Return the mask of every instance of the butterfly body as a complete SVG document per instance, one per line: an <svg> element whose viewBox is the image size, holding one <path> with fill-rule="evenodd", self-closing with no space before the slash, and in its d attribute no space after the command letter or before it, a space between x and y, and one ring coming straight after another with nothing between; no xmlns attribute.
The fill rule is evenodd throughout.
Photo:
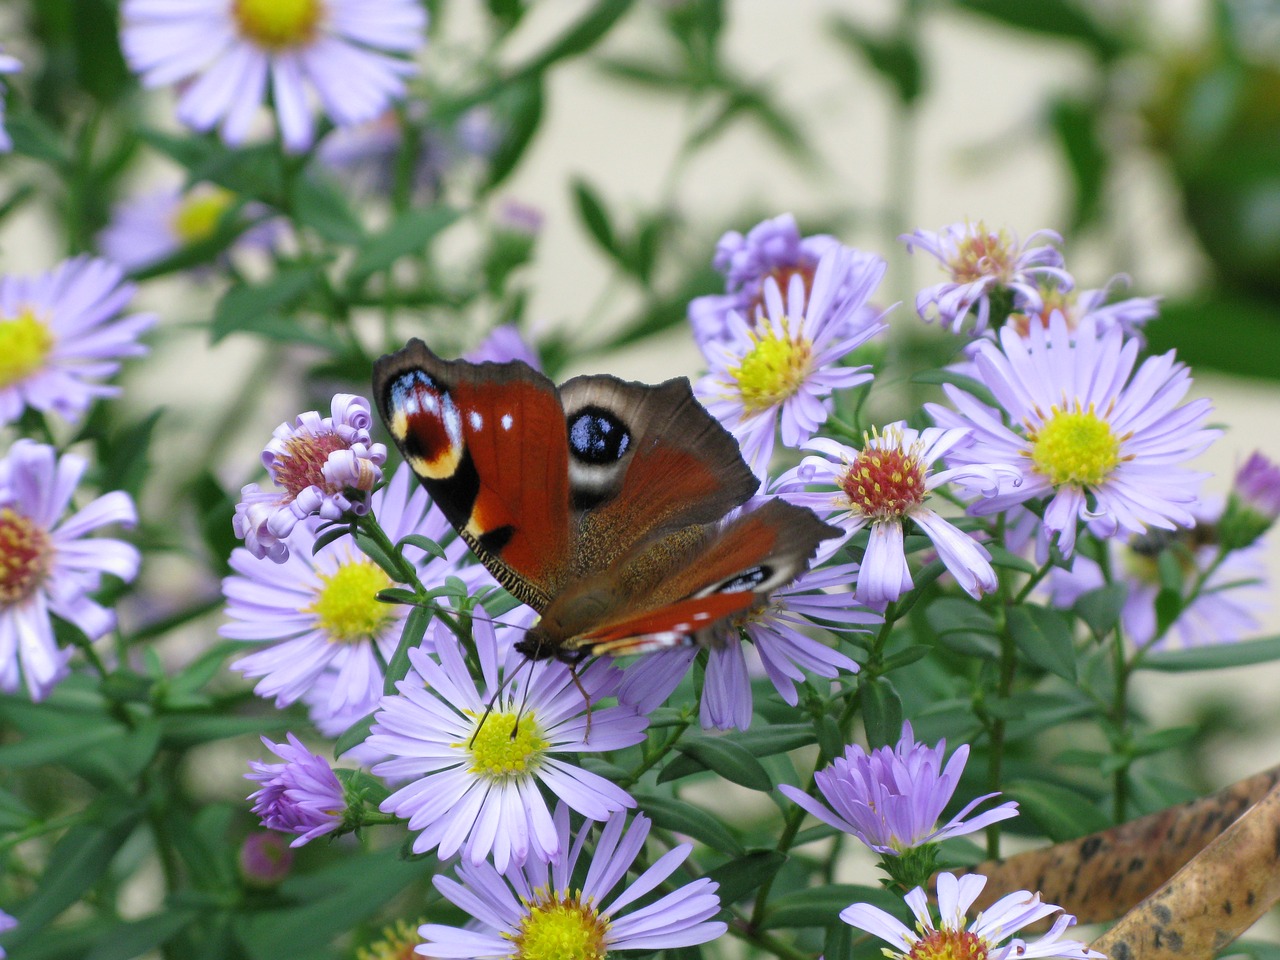
<svg viewBox="0 0 1280 960"><path fill-rule="evenodd" d="M516 647L532 659L575 661L587 655L633 653L693 642L716 643L715 625L746 612L805 569L820 541L838 534L809 511L777 500L725 522L724 518L754 495L759 483L741 457L736 441L694 398L687 379L676 379L652 386L601 375L574 378L559 387L523 362L477 364L442 360L416 339L379 360L374 369L374 397L393 439L438 506L499 583L543 616Z"/></svg>

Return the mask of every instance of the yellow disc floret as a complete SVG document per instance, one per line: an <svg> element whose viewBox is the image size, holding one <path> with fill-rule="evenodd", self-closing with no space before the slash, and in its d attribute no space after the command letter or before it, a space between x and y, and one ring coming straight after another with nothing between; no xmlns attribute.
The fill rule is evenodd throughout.
<svg viewBox="0 0 1280 960"><path fill-rule="evenodd" d="M986 960L990 953L989 944L981 937L967 930L953 930L945 928L929 932L914 944L908 956L909 960Z"/></svg>
<svg viewBox="0 0 1280 960"><path fill-rule="evenodd" d="M539 891L522 921L518 932L510 936L516 949L515 956L521 960L603 960L607 955L608 919L598 915L592 903L582 901L580 892L570 896Z"/></svg>
<svg viewBox="0 0 1280 960"><path fill-rule="evenodd" d="M48 325L39 318L31 308L23 307L16 315L0 318L0 387L6 387L23 380L43 367L55 343L55 338Z"/></svg>
<svg viewBox="0 0 1280 960"><path fill-rule="evenodd" d="M545 738L533 712L528 710L520 714L494 710L485 717L470 741L466 744L472 755L471 773L493 780L506 780L521 779L533 773L539 766L545 752L550 745Z"/></svg>
<svg viewBox="0 0 1280 960"><path fill-rule="evenodd" d="M323 11L322 0L233 0L232 13L242 36L266 48L273 50L304 46L314 38L317 24Z"/></svg>
<svg viewBox="0 0 1280 960"><path fill-rule="evenodd" d="M1120 449L1123 438L1116 436L1107 422L1090 407L1086 410L1079 409L1063 411L1054 406L1040 428L1029 431L1030 455L1034 467L1056 487L1067 485L1095 487L1104 482L1121 461Z"/></svg>
<svg viewBox="0 0 1280 960"><path fill-rule="evenodd" d="M233 193L219 188L212 188L193 192L182 199L171 220L172 229L183 245L190 245L206 239L212 236L222 217L234 199Z"/></svg>
<svg viewBox="0 0 1280 960"><path fill-rule="evenodd" d="M321 628L328 636L331 642L354 644L377 637L392 618L392 607L377 600L377 593L393 585L391 579L378 566L364 559L345 562L333 574L320 574L322 586L314 602L303 611L315 614Z"/></svg>
<svg viewBox="0 0 1280 960"><path fill-rule="evenodd" d="M0 606L10 606L21 603L31 597L48 576L53 564L53 548L48 532L28 518L7 507L0 510Z"/></svg>
<svg viewBox="0 0 1280 960"><path fill-rule="evenodd" d="M762 334L752 333L755 345L731 374L737 382L745 412L749 414L763 411L779 404L795 394L803 384L811 371L812 361L811 343L806 339L788 336L785 322L782 335L766 327Z"/></svg>

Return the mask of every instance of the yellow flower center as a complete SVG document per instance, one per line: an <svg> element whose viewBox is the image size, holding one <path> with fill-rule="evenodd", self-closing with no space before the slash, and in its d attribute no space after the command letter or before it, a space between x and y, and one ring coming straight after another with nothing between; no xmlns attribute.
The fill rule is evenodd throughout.
<svg viewBox="0 0 1280 960"><path fill-rule="evenodd" d="M523 779L538 768L550 743L545 738L533 712L527 710L522 714L494 711L485 716L474 736L466 743L454 743L455 747L466 746L472 754L471 773L497 781Z"/></svg>
<svg viewBox="0 0 1280 960"><path fill-rule="evenodd" d="M784 325L784 333L780 336L767 327L762 335L753 332L752 337L757 343L730 375L737 381L745 412L751 414L763 411L781 403L796 393L810 373L812 360L810 341L787 336Z"/></svg>
<svg viewBox="0 0 1280 960"><path fill-rule="evenodd" d="M984 939L967 930L944 929L932 931L914 944L907 956L910 960L985 960L989 956L990 946Z"/></svg>
<svg viewBox="0 0 1280 960"><path fill-rule="evenodd" d="M322 586L315 599L303 612L315 614L320 627L328 635L330 642L352 644L376 638L392 618L392 607L376 599L378 592L393 585L393 581L370 560L353 560L342 563L334 573L320 576Z"/></svg>
<svg viewBox="0 0 1280 960"><path fill-rule="evenodd" d="M960 242L956 253L947 264L955 282L967 283L986 277L995 277L1003 283L1011 279L1015 258L1012 242L1006 231L1002 230L997 233L989 232L983 223L979 222L976 228Z"/></svg>
<svg viewBox="0 0 1280 960"><path fill-rule="evenodd" d="M270 50L304 46L314 38L317 24L323 12L322 0L233 0L232 11L242 36Z"/></svg>
<svg viewBox="0 0 1280 960"><path fill-rule="evenodd" d="M564 897L558 892L539 891L534 902L527 904L528 910L517 933L508 936L515 946L514 960L604 960L607 955L608 919L600 916L591 902L582 902L580 891Z"/></svg>
<svg viewBox="0 0 1280 960"><path fill-rule="evenodd" d="M358 949L356 954L357 960L421 960L421 956L413 949L422 942L417 933L418 923L410 923L400 918L394 925L384 928L381 939Z"/></svg>
<svg viewBox="0 0 1280 960"><path fill-rule="evenodd" d="M894 429L885 432L883 446L868 447L861 452L840 479L840 486L850 505L863 515L876 520L898 520L924 501L927 495L925 466L916 448L902 450L902 435Z"/></svg>
<svg viewBox="0 0 1280 960"><path fill-rule="evenodd" d="M0 318L0 387L10 386L21 381L42 368L55 343L54 335L48 325L36 316L32 308L23 306L16 316Z"/></svg>
<svg viewBox="0 0 1280 960"><path fill-rule="evenodd" d="M233 201L234 195L229 191L215 187L191 192L181 200L170 222L174 232L183 245L190 245L206 239L213 235L221 219Z"/></svg>
<svg viewBox="0 0 1280 960"><path fill-rule="evenodd" d="M1106 480L1121 460L1120 449L1123 438L1115 436L1107 422L1096 414L1091 406L1089 410L1062 411L1055 407L1039 429L1030 429L1027 436L1031 446L1030 456L1035 468L1056 487L1069 484L1086 487L1096 487Z"/></svg>
<svg viewBox="0 0 1280 960"><path fill-rule="evenodd" d="M1037 312L1015 312L1010 314L1007 322L1023 338L1027 338L1033 325L1048 329L1051 315L1056 311L1062 314L1069 331L1074 331L1080 326L1077 305L1078 295L1076 290L1065 290L1055 284L1041 284L1038 289L1042 299L1042 308Z"/></svg>
<svg viewBox="0 0 1280 960"><path fill-rule="evenodd" d="M7 507L0 509L0 606L8 607L25 602L47 578L52 566L53 548L48 532L28 518Z"/></svg>

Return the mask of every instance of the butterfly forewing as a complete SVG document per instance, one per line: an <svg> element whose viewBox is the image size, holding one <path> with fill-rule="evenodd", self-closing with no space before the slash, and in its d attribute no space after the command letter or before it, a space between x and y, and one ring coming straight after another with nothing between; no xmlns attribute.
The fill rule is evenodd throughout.
<svg viewBox="0 0 1280 960"><path fill-rule="evenodd" d="M381 414L401 452L442 511L494 576L517 597L540 610L560 591L569 572L571 536L568 479L568 449L563 413L554 383L523 363L477 364L443 361L416 339L402 350L379 359L374 369L374 392Z"/></svg>

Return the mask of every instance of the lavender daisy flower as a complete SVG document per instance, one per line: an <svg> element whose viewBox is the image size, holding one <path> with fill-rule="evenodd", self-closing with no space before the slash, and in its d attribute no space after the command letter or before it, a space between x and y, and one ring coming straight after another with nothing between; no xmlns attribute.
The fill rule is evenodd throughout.
<svg viewBox="0 0 1280 960"><path fill-rule="evenodd" d="M277 706L285 707L312 691L325 672L336 672L326 703L314 705L314 709L359 718L372 711L383 691L382 665L394 654L409 607L379 602L377 593L395 585L389 576L346 539L336 540L313 552L319 521L310 520L296 526L287 539L288 555L280 565L238 547L229 561L235 573L222 581L230 622L219 629L222 636L243 641L271 641L270 645L232 663L232 668L260 681L254 689L259 696L275 698ZM439 542L451 528L430 502L424 489L414 482L409 468L402 464L386 487L374 494L370 506L392 543L414 533ZM458 571L458 562L467 555L465 543L455 539L442 558L426 555L417 547L406 547L406 557L415 565L422 583L439 584Z"/></svg>
<svg viewBox="0 0 1280 960"><path fill-rule="evenodd" d="M885 328L883 323L872 323L850 330L848 322L852 313L861 307L882 276L886 265L878 257L856 262L851 251L839 247L824 254L817 265L810 293L800 275L791 275L785 296L773 278L764 280L764 308L752 324L740 314L731 314L728 341L704 343L710 369L695 390L701 401L738 439L746 463L763 479L772 455L776 430L780 423L782 443L793 448L807 441L828 416L831 392L869 382L872 377L867 366L851 367L838 365L842 358Z"/></svg>
<svg viewBox="0 0 1280 960"><path fill-rule="evenodd" d="M622 673L611 664L596 660L578 675L580 690L567 665L554 661L531 662L511 652L501 658L491 623L475 620L474 634L484 682L482 691L471 676L456 638L442 630L435 635L438 662L421 649L410 650L410 661L426 684L398 682L399 695L385 697L367 745L393 758L373 766L373 774L394 779L412 779L383 802L381 810L408 819L408 829L419 832L412 849L419 854L435 848L443 860L460 851L474 866L491 855L500 872L531 859L545 861L564 852L539 786L543 785L588 819L601 820L636 803L624 790L595 774L565 762L561 755L616 750L642 741L647 721L628 706L593 707L583 700L583 690L593 705L616 691Z"/></svg>
<svg viewBox="0 0 1280 960"><path fill-rule="evenodd" d="M950 274L951 280L924 288L916 297L916 309L921 318L929 322L935 319L959 334L971 312L976 310L971 334L981 335L992 321L992 298L1000 298L996 321L1002 321L1009 311L1016 296L1024 307L1037 312L1041 309L1037 281L1051 277L1061 289L1068 289L1074 284L1071 276L1062 268L1063 260L1057 247L1049 244L1031 246L1042 237L1060 245L1062 238L1051 230L1033 232L1024 245L1004 230L992 233L981 221L975 225L967 223L950 225L937 232L922 230L900 237L910 253L919 248L936 257Z"/></svg>
<svg viewBox="0 0 1280 960"><path fill-rule="evenodd" d="M853 904L840 913L842 921L883 939L895 949L882 951L892 960L914 960L925 957L962 956L980 957L986 960L1032 960L1036 958L1062 958L1066 960L1105 960L1105 955L1089 949L1083 942L1061 938L1068 928L1076 923L1075 917L1064 913L1056 918L1050 930L1031 944L1019 938L1002 942L1028 925L1062 911L1060 906L1042 903L1038 892L1018 891L1001 898L984 911L966 928L964 919L986 883L988 878L974 873L958 878L942 872L937 879L939 922L936 927L923 889L917 886L905 898L918 922L914 931L890 914L869 904Z"/></svg>
<svg viewBox="0 0 1280 960"><path fill-rule="evenodd" d="M1015 293L1014 309L1006 321L1025 338L1033 324L1048 328L1053 312L1061 313L1070 331L1075 331L1086 318L1091 318L1099 333L1118 325L1128 337L1142 339L1142 331L1147 322L1158 315L1159 297L1135 297L1109 302L1114 288L1129 283L1125 275L1116 275L1101 289L1079 290L1072 285L1062 285L1053 274L1036 278L1034 298Z"/></svg>
<svg viewBox="0 0 1280 960"><path fill-rule="evenodd" d="M263 785L248 798L253 801L253 813L259 816L264 827L298 836L290 845L298 847L319 836L335 831L342 825L347 806L342 786L328 763L320 756L310 753L293 734L289 732L286 743L274 744L263 736L262 743L285 762L279 765L249 760L251 772L244 776Z"/></svg>
<svg viewBox="0 0 1280 960"><path fill-rule="evenodd" d="M981 803L999 794L987 794L972 801L942 827L936 825L958 784L969 754L968 745L961 745L943 768L946 740L931 748L915 741L910 723L904 721L901 738L894 748L880 747L868 754L859 745L851 744L843 755L814 777L827 806L793 786L784 784L778 790L813 816L836 829L854 835L874 851L894 857L914 848L971 833L1017 814L1017 803L1010 800L969 820L963 819Z"/></svg>
<svg viewBox="0 0 1280 960"><path fill-rule="evenodd" d="M774 489L788 501L810 508L845 532L845 540L870 525L869 543L857 577L856 598L863 603L882 603L896 600L914 585L904 550L904 524L909 520L931 540L947 568L965 591L975 598L996 588L997 580L987 549L927 505L929 493L945 483L962 482L989 495L998 491L1000 474L1018 482L1020 474L1014 467L973 464L933 473L931 466L969 438L965 429L916 431L897 422L866 438L863 449L858 452L826 438L816 438L804 446L823 455L810 457L777 479Z"/></svg>
<svg viewBox="0 0 1280 960"><path fill-rule="evenodd" d="M705 729L749 728L753 710L748 648L757 654L761 668L784 701L794 707L799 699L795 683L804 681L806 672L832 680L842 671L856 674L860 667L845 654L804 634L799 628L812 627L814 619L823 621L826 629L847 632L860 631L882 619L877 613L856 606L847 588L857 570L856 563L810 569L786 587L772 593L766 601L720 628L721 645L710 650L701 701L700 720ZM618 699L646 714L664 703L683 678L698 650L690 646L650 654L628 667ZM744 634L749 644L739 642Z"/></svg>
<svg viewBox="0 0 1280 960"><path fill-rule="evenodd" d="M18 922L15 918L1 910L0 911L0 935L18 927ZM0 946L0 960L4 960L7 955L3 948Z"/></svg>
<svg viewBox="0 0 1280 960"><path fill-rule="evenodd" d="M650 820L640 813L627 829L625 814L613 813L602 829L580 888L573 878L589 832L585 826L571 837L568 808L560 803L553 818L559 853L548 863L531 859L503 875L488 863L459 863L456 879L437 875L432 881L442 896L474 918L475 923L463 928L428 923L419 928L424 956L473 960L545 960L552 957L603 958L621 950L666 950L709 942L727 932L726 923L710 920L721 910L717 883L704 877L683 885L657 900L625 914L623 910L670 878L692 851L691 844L681 844L662 856L615 896L609 899L641 852L650 829Z"/></svg>
<svg viewBox="0 0 1280 960"><path fill-rule="evenodd" d="M1220 557L1220 547L1215 541L1221 509L1211 505L1196 505L1197 526L1188 530L1154 531L1121 543L1112 538L1105 543L1111 559L1110 567L1128 588L1119 620L1129 641L1139 648L1166 646L1170 636L1177 636L1183 646L1236 642L1260 627L1256 614L1267 600L1266 545L1258 541ZM1156 597L1164 585L1158 566L1159 556L1173 550L1183 573L1183 595L1208 572L1196 598L1184 608L1157 641ZM1104 586L1107 581L1096 560L1076 554L1069 569L1053 567L1048 578L1052 604L1069 608L1082 593Z"/></svg>
<svg viewBox="0 0 1280 960"><path fill-rule="evenodd" d="M237 200L235 195L220 187L205 183L183 190L167 188L130 198L114 206L110 223L98 236L98 245L105 256L131 272L156 263L186 248L211 239ZM261 224L240 235L235 242L237 247L253 246L266 247L274 243L280 233L273 224Z"/></svg>
<svg viewBox="0 0 1280 960"><path fill-rule="evenodd" d="M313 93L339 128L374 119L405 92L404 78L417 72L413 62L395 54L413 54L423 46L427 14L418 0L244 0L190 0L178 5L169 0L125 0L122 6L121 46L131 69L140 74L145 87L181 84L177 117L188 126L206 132L219 125L225 143L242 144L259 107L268 97L276 112L282 140L289 151L304 151L314 139L314 122L310 103Z"/></svg>
<svg viewBox="0 0 1280 960"><path fill-rule="evenodd" d="M0 153L9 152L13 148L12 140L4 126L5 112L5 85L0 81ZM0 75L11 74L21 72L23 64L14 57L0 53ZM0 958L5 954L0 949ZM0 913L0 918L4 917L3 913Z"/></svg>
<svg viewBox="0 0 1280 960"><path fill-rule="evenodd" d="M132 545L114 539L85 537L90 532L108 524L133 525L136 521L135 507L126 493L115 491L98 497L70 517L63 519L88 462L72 453L59 457L52 447L19 438L0 465L0 690L14 694L24 682L33 700L42 700L66 674L70 651L59 650L50 618L52 614L74 625L91 640L98 640L115 626L115 614L87 596L98 587L103 573L131 582L137 572L141 556Z"/></svg>
<svg viewBox="0 0 1280 960"><path fill-rule="evenodd" d="M54 412L68 421L77 421L95 398L118 395L120 389L96 382L115 375L123 358L143 355L147 350L137 339L154 324L156 318L150 314L119 316L134 294L135 286L123 282L122 269L106 261L82 256L61 263L55 270L32 278L8 276L0 279L0 424L17 421L25 407Z"/></svg>
<svg viewBox="0 0 1280 960"><path fill-rule="evenodd" d="M534 369L541 371L541 362L535 351L522 336L518 328L510 323L493 328L479 345L464 357L472 363L491 362L501 363L516 360L524 362Z"/></svg>
<svg viewBox="0 0 1280 960"><path fill-rule="evenodd" d="M1079 520L1085 520L1096 535L1141 534L1150 526L1166 529L1195 524L1190 508L1197 498L1196 489L1202 477L1182 465L1207 447L1221 432L1199 427L1212 406L1207 398L1177 406L1192 383L1186 366L1175 361L1174 352L1147 359L1134 373L1140 343L1126 339L1118 325L1099 335L1092 320L1086 318L1073 338L1060 314L1053 315L1049 328L1032 327L1026 340L1007 327L1000 332L1000 347L990 342L979 343L975 361L979 377L997 398L1011 425L1007 426L996 412L953 385L943 387L958 412L930 403L926 408L941 427L972 429L972 442L948 453L949 464L1001 464L1024 472L1020 487L1002 481L999 492L970 506L972 514L992 514L1035 498L1048 497L1037 547L1042 560L1047 557L1050 536L1054 536L1064 557L1073 553Z"/></svg>
<svg viewBox="0 0 1280 960"><path fill-rule="evenodd" d="M1229 549L1237 550L1252 544L1268 530L1280 515L1280 466L1256 450L1237 472L1219 529L1222 544Z"/></svg>
<svg viewBox="0 0 1280 960"><path fill-rule="evenodd" d="M262 454L262 463L282 490L263 490L254 482L243 487L233 520L234 530L254 556L283 563L289 556L286 539L300 519L317 515L327 521L341 520L348 511L360 516L368 511L367 494L382 478L381 467L386 461L386 446L372 441L369 430L372 422L368 400L354 395L338 394L332 400L330 417L321 418L315 410L298 415L294 424L280 423Z"/></svg>
<svg viewBox="0 0 1280 960"><path fill-rule="evenodd" d="M823 253L840 246L836 238L828 235L801 237L794 217L790 213L760 222L745 235L735 231L726 232L718 242L713 262L714 268L725 276L725 294L699 297L689 302L688 315L695 338L699 344L726 337L730 313L737 312L752 323L763 302L763 285L766 278L772 277L781 289L786 289L793 274L801 277L807 291L811 290L817 265Z"/></svg>

